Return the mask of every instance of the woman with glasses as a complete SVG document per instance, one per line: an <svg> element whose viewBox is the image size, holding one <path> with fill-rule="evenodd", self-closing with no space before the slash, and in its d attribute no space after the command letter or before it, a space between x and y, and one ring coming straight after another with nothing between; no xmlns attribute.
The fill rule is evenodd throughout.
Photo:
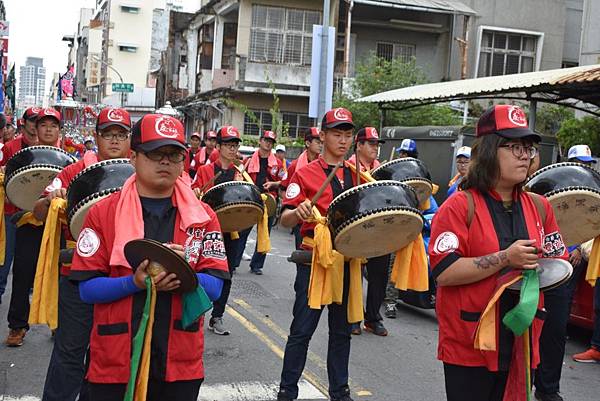
<svg viewBox="0 0 600 401"><path fill-rule="evenodd" d="M526 116L518 106L498 105L486 111L477 122L477 138L473 147L469 173L460 184L462 190L446 201L440 208L433 221L429 251L431 266L438 285L436 309L439 322L438 358L443 362L447 397L448 401L501 401L509 395L516 400L525 400L530 389L525 383L528 371L539 364L539 337L543 321L543 296L538 303L536 316L531 323L526 322L532 336L513 334L503 322L508 312L519 304L519 294L505 291L503 285L517 278L524 270L538 268L538 258L552 257L565 259L568 255L551 207L545 199L522 191L531 161L538 154L535 145L541 138L528 128Z"/></svg>
<svg viewBox="0 0 600 401"><path fill-rule="evenodd" d="M448 184L449 188L447 192L448 197L457 191L458 187L466 175L468 171L471 155L471 148L467 146L463 146L458 149L456 156L456 163L457 173Z"/></svg>

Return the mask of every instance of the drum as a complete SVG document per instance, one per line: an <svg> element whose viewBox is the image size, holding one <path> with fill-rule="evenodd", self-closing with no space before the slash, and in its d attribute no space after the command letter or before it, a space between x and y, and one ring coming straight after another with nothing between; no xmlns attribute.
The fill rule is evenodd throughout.
<svg viewBox="0 0 600 401"><path fill-rule="evenodd" d="M553 207L555 216L563 238L564 243L568 246L580 244L600 235L600 174L590 167L579 163L566 162L548 166L539 170L530 177L525 184L525 190L545 196Z"/></svg>
<svg viewBox="0 0 600 401"><path fill-rule="evenodd" d="M222 232L227 232L242 231L255 225L263 215L264 206L261 198L259 189L253 184L242 181L231 181L216 185L209 189L202 197L202 201L208 204L216 213L220 223Z"/></svg>
<svg viewBox="0 0 600 401"><path fill-rule="evenodd" d="M6 195L13 204L23 210L32 211L35 203L48 185L64 167L76 162L75 158L61 149L49 146L32 146L23 149L15 153L12 158L8 160L5 171L5 185Z"/></svg>
<svg viewBox="0 0 600 401"><path fill-rule="evenodd" d="M345 191L334 199L330 205L327 214L335 249L347 257L361 257L365 258L381 256L397 251L416 239L423 227L423 219L418 209L418 202L415 190L408 185L395 181L378 181L360 185Z"/></svg>
<svg viewBox="0 0 600 401"><path fill-rule="evenodd" d="M275 197L270 193L266 193L267 197L267 198L264 203L267 209L267 213L269 217L275 216L277 212L277 201Z"/></svg>
<svg viewBox="0 0 600 401"><path fill-rule="evenodd" d="M371 173L372 177L378 180L393 180L402 182L409 185L415 189L419 203L421 204L428 200L432 194L433 190L430 173L423 162L414 158L400 158L385 163L374 169Z"/></svg>
<svg viewBox="0 0 600 401"><path fill-rule="evenodd" d="M78 237L86 215L91 207L97 202L115 192L119 191L125 182L134 172L134 167L129 163L129 159L112 159L96 163L86 168L76 175L71 183L67 192L67 217L69 228L74 239Z"/></svg>
<svg viewBox="0 0 600 401"><path fill-rule="evenodd" d="M573 272L573 268L571 264L565 260L553 258L542 258L538 260L539 267L537 269L539 280L539 286L542 291L546 291L557 287L566 282L571 276ZM522 280L519 280L508 287L509 290L520 291Z"/></svg>

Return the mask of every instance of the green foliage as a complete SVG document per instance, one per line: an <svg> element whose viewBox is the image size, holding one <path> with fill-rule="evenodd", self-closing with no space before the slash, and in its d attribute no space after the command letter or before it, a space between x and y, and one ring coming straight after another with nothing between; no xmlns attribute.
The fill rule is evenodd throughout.
<svg viewBox="0 0 600 401"><path fill-rule="evenodd" d="M567 107L554 105L544 105L537 110L536 120L536 131L548 135L556 135L565 121L574 118L575 114L573 109Z"/></svg>
<svg viewBox="0 0 600 401"><path fill-rule="evenodd" d="M403 62L398 59L387 61L372 55L357 65L354 81L348 91L337 93L334 97L334 107L345 107L353 113L353 118L357 127L373 126L379 128L380 113L377 105L372 103L357 103L354 99L393 89L423 84L428 82L425 73L416 64L414 58L409 62ZM428 105L400 111L388 111L386 115L386 124L391 126L398 125L410 126L431 125L453 125L462 123L462 117L448 106L442 105Z"/></svg>
<svg viewBox="0 0 600 401"><path fill-rule="evenodd" d="M571 118L564 120L557 134L558 141L565 152L566 153L571 146L581 144L586 144L590 146L591 150L594 155L600 155L600 119L588 116L581 119Z"/></svg>

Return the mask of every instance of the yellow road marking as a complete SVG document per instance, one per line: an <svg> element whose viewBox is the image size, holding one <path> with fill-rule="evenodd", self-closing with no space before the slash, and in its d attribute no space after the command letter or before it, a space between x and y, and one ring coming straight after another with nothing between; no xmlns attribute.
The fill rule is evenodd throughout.
<svg viewBox="0 0 600 401"><path fill-rule="evenodd" d="M271 319L266 317L260 313L244 300L239 298L233 300L233 302L243 308L255 318L261 322L283 339L287 341L287 337L288 333L279 326ZM308 349L307 355L309 360L320 368L326 371L327 370L327 366L326 362L313 352ZM354 392L358 396L369 396L373 394L368 390L360 387L349 378L348 383L351 388L359 388Z"/></svg>
<svg viewBox="0 0 600 401"><path fill-rule="evenodd" d="M284 353L283 349L274 342L251 322L234 309L230 307L227 307L227 312L251 333L253 334L281 359L283 360ZM306 380L325 395L328 395L328 387L319 380L317 376L305 368L303 374Z"/></svg>

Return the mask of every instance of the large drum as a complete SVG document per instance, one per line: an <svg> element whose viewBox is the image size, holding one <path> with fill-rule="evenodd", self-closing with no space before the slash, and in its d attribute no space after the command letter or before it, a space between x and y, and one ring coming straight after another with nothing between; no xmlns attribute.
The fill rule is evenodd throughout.
<svg viewBox="0 0 600 401"><path fill-rule="evenodd" d="M328 222L332 232L334 247L337 251L348 257L362 257L366 258L381 256L397 251L416 239L423 227L423 219L418 209L418 202L416 192L411 186L395 181L378 181L360 185L347 190L335 198L330 205L328 211Z"/></svg>
<svg viewBox="0 0 600 401"><path fill-rule="evenodd" d="M540 290L545 291L555 288L566 282L571 276L573 272L573 268L571 264L565 260L553 258L540 258L538 261L538 265L537 271L539 279L539 284ZM522 280L520 280L508 287L509 290L520 291L522 284Z"/></svg>
<svg viewBox="0 0 600 401"><path fill-rule="evenodd" d="M61 149L49 146L32 146L23 149L15 153L12 158L8 160L5 171L5 185L6 195L13 204L22 210L31 211L42 193L48 185L64 167L76 162L75 158Z"/></svg>
<svg viewBox="0 0 600 401"><path fill-rule="evenodd" d="M134 167L129 163L129 159L112 159L96 163L88 167L75 176L69 187L67 194L67 219L71 233L74 238L78 238L85 217L92 206L100 200L121 189L126 180L134 173Z"/></svg>
<svg viewBox="0 0 600 401"><path fill-rule="evenodd" d="M402 158L389 161L379 166L371 172L372 177L378 180L395 180L409 185L415 189L419 203L421 204L428 200L432 194L433 188L429 171L423 162L414 158Z"/></svg>
<svg viewBox="0 0 600 401"><path fill-rule="evenodd" d="M220 223L222 232L228 232L241 231L256 225L259 220L263 217L264 205L258 187L247 182L241 181L231 181L216 185L209 189L202 197L202 201L208 204L216 213Z"/></svg>
<svg viewBox="0 0 600 401"><path fill-rule="evenodd" d="M557 222L565 244L569 246L583 243L600 235L600 174L588 166L578 163L566 162L548 166L539 170L531 176L525 184L525 190L545 196L553 207Z"/></svg>

